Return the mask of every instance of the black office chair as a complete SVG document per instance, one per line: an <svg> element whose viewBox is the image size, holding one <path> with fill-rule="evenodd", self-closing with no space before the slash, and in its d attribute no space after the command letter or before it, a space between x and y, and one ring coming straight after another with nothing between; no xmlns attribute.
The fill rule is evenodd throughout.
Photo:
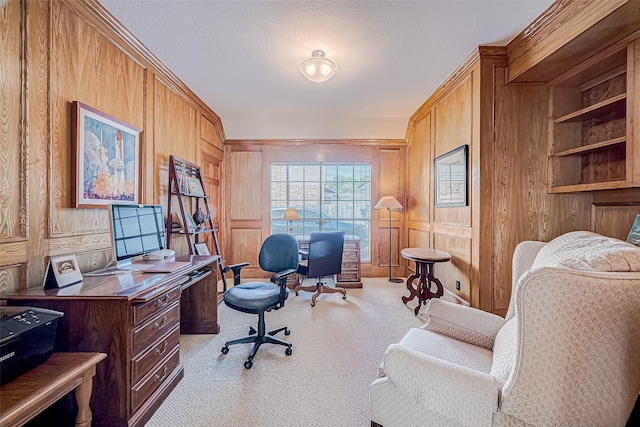
<svg viewBox="0 0 640 427"><path fill-rule="evenodd" d="M246 369L251 369L253 359L259 348L264 342L286 346L285 354L288 356L292 354L292 344L273 336L282 330L288 336L291 330L287 327L281 327L266 333L264 312L281 309L289 295L289 290L286 285L287 277L296 272L299 257L297 240L290 234L275 234L270 236L263 242L259 255L259 265L263 270L274 273L270 280L277 285L260 282L248 282L234 286L226 291L223 296L224 303L232 309L247 313L258 314L258 322L257 331L252 325L249 330L249 336L226 342L221 350L223 354L227 354L231 345L246 343L255 343L244 365ZM233 273L239 281L240 277L239 270Z"/></svg>
<svg viewBox="0 0 640 427"><path fill-rule="evenodd" d="M312 299L311 306L314 307L318 296L323 293L341 293L346 300L346 289L339 287L329 287L323 282L323 278L341 273L344 239L345 231L338 231L336 232L312 232L310 236L308 252L300 251L302 256L302 260L298 266L297 272L304 276L317 279L316 285L312 286L303 286L299 283L294 289L297 296L300 290L314 292Z"/></svg>

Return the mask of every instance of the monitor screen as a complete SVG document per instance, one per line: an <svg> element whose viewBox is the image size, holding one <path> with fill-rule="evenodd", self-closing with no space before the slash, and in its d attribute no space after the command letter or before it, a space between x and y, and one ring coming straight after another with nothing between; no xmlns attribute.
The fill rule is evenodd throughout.
<svg viewBox="0 0 640 427"><path fill-rule="evenodd" d="M124 205L110 204L111 232L114 260L118 262L165 249L165 227L161 205Z"/></svg>

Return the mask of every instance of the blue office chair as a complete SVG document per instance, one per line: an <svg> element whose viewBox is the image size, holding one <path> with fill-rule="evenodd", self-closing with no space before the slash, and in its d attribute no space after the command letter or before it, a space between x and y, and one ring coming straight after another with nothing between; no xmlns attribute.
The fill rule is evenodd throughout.
<svg viewBox="0 0 640 427"><path fill-rule="evenodd" d="M324 277L336 275L341 272L345 231L337 231L335 232L312 232L310 235L308 252L300 251L302 256L302 260L298 266L297 273L307 277L316 279L316 284L312 286L303 286L299 283L294 289L297 296L300 290L314 292L312 299L311 306L314 307L318 296L323 293L334 293L338 292L342 294L342 298L346 300L346 289L339 287L328 287L323 280Z"/></svg>
<svg viewBox="0 0 640 427"><path fill-rule="evenodd" d="M296 272L298 264L298 245L296 239L290 234L273 234L263 242L259 255L259 265L263 270L274 273L270 281L276 285L260 282L248 282L234 286L226 291L223 296L224 303L232 309L246 313L258 314L258 322L257 331L252 325L249 330L249 336L226 342L221 350L223 354L227 354L231 345L246 343L255 343L244 365L246 369L251 369L253 359L259 348L264 342L286 346L285 354L288 356L292 354L292 344L274 336L282 330L287 336L291 333L288 327L281 327L266 333L264 313L268 311L282 309L289 294L289 290L286 285L287 277ZM239 282L240 276L238 269L237 276Z"/></svg>

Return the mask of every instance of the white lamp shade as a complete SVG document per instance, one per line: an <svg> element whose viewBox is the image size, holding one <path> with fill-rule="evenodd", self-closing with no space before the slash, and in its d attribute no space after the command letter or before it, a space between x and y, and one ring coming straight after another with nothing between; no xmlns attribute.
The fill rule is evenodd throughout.
<svg viewBox="0 0 640 427"><path fill-rule="evenodd" d="M400 203L395 197L391 196L383 196L379 201L374 207L374 209L381 209L400 210L402 209L402 205Z"/></svg>
<svg viewBox="0 0 640 427"><path fill-rule="evenodd" d="M300 63L299 68L304 77L313 82L321 83L328 80L337 72L337 64L330 59L324 56L324 52L320 50L317 50L312 53L312 57L306 58Z"/></svg>

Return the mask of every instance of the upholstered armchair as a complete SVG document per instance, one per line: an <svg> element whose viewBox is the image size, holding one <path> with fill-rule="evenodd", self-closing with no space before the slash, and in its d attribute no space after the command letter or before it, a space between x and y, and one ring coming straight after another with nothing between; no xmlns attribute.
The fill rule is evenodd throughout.
<svg viewBox="0 0 640 427"><path fill-rule="evenodd" d="M563 426L625 426L640 390L640 249L628 243L587 232L572 232L559 237L548 243L526 241L517 246L513 258L512 298L505 318L465 306L436 299L429 301L426 312L428 320L422 328L411 329L399 343L390 345L385 353L378 378L370 385L370 413L372 425L395 426Z"/></svg>

